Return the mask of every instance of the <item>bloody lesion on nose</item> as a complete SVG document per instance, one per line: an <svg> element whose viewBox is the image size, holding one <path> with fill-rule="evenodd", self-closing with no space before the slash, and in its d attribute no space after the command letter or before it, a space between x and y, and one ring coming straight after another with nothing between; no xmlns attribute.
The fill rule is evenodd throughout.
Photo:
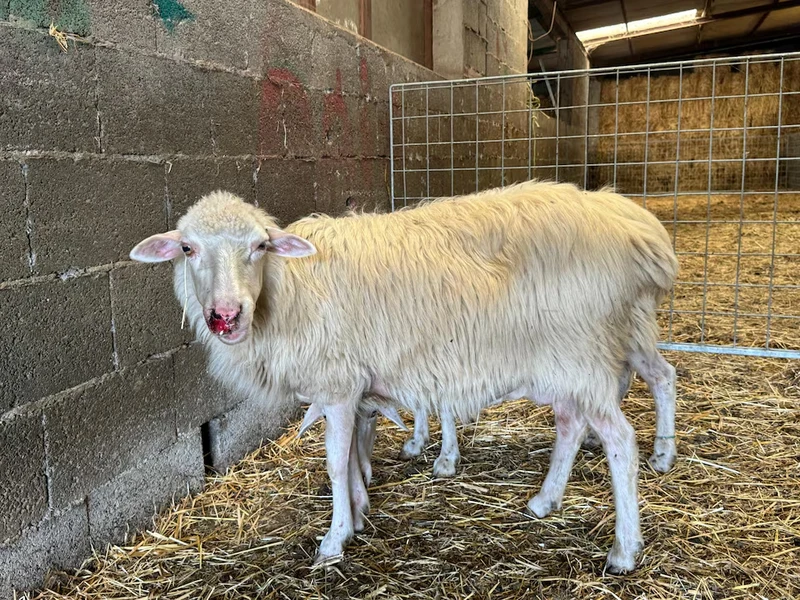
<svg viewBox="0 0 800 600"><path fill-rule="evenodd" d="M237 327L237 320L242 307L228 308L219 306L212 309L207 319L208 326L212 333L220 335L231 333Z"/></svg>

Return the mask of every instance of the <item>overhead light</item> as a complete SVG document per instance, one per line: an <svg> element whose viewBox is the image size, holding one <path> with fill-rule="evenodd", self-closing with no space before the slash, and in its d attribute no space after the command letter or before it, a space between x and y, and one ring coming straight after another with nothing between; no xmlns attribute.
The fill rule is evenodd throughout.
<svg viewBox="0 0 800 600"><path fill-rule="evenodd" d="M596 46L614 39L619 39L678 28L692 25L697 21L700 11L695 9L666 14L660 16L607 26L576 32L578 39L586 46Z"/></svg>

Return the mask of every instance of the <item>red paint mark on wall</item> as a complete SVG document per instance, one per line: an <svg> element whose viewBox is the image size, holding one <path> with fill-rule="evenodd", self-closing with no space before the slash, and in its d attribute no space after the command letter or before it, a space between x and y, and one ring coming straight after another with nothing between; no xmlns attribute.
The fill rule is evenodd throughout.
<svg viewBox="0 0 800 600"><path fill-rule="evenodd" d="M359 69L359 76L361 84L362 91L365 95L369 95L369 74L368 69L367 62L365 57L361 57Z"/></svg>
<svg viewBox="0 0 800 600"><path fill-rule="evenodd" d="M263 156L283 154L301 149L313 136L313 127L308 97L305 86L290 70L283 68L270 68L262 82L259 121L259 154Z"/></svg>
<svg viewBox="0 0 800 600"><path fill-rule="evenodd" d="M337 68L336 73L336 82L334 90L325 94L323 101L323 112L322 121L323 133L329 141L339 136L340 140L340 145L345 148L349 148L350 128L349 118L346 104L342 88L342 77L341 70ZM347 150L345 150L339 153L347 153Z"/></svg>

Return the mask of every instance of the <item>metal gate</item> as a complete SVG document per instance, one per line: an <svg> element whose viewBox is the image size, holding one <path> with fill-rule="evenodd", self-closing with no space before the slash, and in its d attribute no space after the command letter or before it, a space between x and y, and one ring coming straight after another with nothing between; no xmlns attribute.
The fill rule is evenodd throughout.
<svg viewBox="0 0 800 600"><path fill-rule="evenodd" d="M658 314L665 334L662 349L800 359L800 53L791 53L459 80L396 84L390 90L391 185L393 210L424 199L468 193L534 178L571 182L590 189L609 184L655 213L668 229L681 264L679 280Z"/></svg>

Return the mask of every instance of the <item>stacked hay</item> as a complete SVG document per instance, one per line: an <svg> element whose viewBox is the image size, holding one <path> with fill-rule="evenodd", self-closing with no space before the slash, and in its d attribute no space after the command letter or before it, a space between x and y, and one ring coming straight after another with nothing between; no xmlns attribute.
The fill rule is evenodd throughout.
<svg viewBox="0 0 800 600"><path fill-rule="evenodd" d="M789 142L800 130L790 126L800 124L800 96L791 93L800 91L800 60L785 60L781 87L781 62L759 62L756 57L747 68L744 63L704 66L683 70L682 79L677 71L644 73L628 77L606 77L600 83L600 103L607 105L597 108L599 138L594 143L591 164L617 163L617 183L621 192L633 194L644 194L645 170L641 164L625 167L626 163L647 163L647 193L713 191L738 191L742 186L749 191L768 191L775 188L776 168L785 169L788 163L777 164L779 111L782 125L781 156L795 146ZM592 180L596 185L611 182L614 167L593 167ZM784 178L779 170L779 186Z"/></svg>

